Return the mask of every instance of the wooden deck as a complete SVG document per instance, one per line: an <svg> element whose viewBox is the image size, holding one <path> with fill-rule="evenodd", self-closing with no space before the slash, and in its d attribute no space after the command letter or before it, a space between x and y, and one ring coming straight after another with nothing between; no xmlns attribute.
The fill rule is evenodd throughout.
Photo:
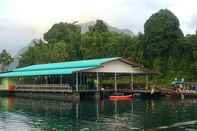
<svg viewBox="0 0 197 131"><path fill-rule="evenodd" d="M160 91L162 94L174 97L180 97L182 95L185 97L192 97L196 98L197 96L197 91L195 90L184 90L180 92L178 92L172 89L163 89L163 87Z"/></svg>
<svg viewBox="0 0 197 131"><path fill-rule="evenodd" d="M110 89L105 89L104 91L100 91L99 89L99 91L95 90L79 90L79 92L118 92L129 93L127 92L134 93L151 93L151 91L150 90L138 89L130 90L132 89L116 89L118 90ZM154 92L156 93L160 92L158 91Z"/></svg>
<svg viewBox="0 0 197 131"><path fill-rule="evenodd" d="M72 89L69 85L61 84L41 84L39 85L15 85L15 89L12 91L17 92L54 92L71 93L73 92Z"/></svg>
<svg viewBox="0 0 197 131"><path fill-rule="evenodd" d="M128 93L132 93L151 94L151 90L137 89L132 90L128 88L124 89L123 88L115 90L116 89L104 89L103 91L94 89L79 89L78 91L74 90L71 89L73 88L68 85L62 84L41 84L43 85L39 84L41 85L15 85L15 88L9 91L14 92L36 92L40 93L38 92L54 93L52 92L57 93L77 93L75 92L82 93L91 93L108 92L115 92ZM159 91L155 91L154 93L159 93ZM1 91L7 91L5 90L0 90Z"/></svg>

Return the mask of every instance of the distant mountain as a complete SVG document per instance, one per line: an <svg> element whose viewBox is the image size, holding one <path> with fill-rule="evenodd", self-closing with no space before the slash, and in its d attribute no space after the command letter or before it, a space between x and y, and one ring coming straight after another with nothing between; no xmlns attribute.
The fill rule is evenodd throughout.
<svg viewBox="0 0 197 131"><path fill-rule="evenodd" d="M37 39L33 39L32 41L23 48L19 50L15 56L12 58L14 58L13 62L9 65L8 70L12 70L16 68L19 64L19 60L21 55L26 52L29 48L29 47L33 47L35 44L36 43L40 43L38 41L40 40Z"/></svg>
<svg viewBox="0 0 197 131"><path fill-rule="evenodd" d="M134 36L134 33L128 29L121 29L114 27L110 25L105 22L104 22L107 26L109 31L112 32L114 32L126 34L132 36ZM96 21L89 21L91 22L82 23L78 24L81 26L81 32L83 33L88 32L89 28L89 26L92 26L96 24Z"/></svg>

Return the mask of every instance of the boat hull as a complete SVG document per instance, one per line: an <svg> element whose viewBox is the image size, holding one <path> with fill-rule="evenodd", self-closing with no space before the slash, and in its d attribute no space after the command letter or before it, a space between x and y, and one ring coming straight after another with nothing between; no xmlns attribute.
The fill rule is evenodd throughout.
<svg viewBox="0 0 197 131"><path fill-rule="evenodd" d="M133 95L126 95L124 96L109 96L109 99L112 100L131 100L133 97Z"/></svg>

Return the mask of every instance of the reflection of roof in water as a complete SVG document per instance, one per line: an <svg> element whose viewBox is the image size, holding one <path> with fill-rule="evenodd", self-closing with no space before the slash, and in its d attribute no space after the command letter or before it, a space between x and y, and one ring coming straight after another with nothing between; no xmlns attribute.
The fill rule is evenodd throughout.
<svg viewBox="0 0 197 131"><path fill-rule="evenodd" d="M72 105L73 103L66 102L62 101L43 100L30 99L20 98L14 98L14 102L15 108L17 108L33 112L67 112L71 110L72 109Z"/></svg>

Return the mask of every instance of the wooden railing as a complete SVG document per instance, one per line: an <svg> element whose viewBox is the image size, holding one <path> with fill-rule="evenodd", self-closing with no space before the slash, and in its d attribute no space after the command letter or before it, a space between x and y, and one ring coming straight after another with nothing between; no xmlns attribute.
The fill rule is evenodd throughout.
<svg viewBox="0 0 197 131"><path fill-rule="evenodd" d="M48 92L72 92L72 87L68 84L35 84L37 85L33 84L32 85L30 84L17 84L19 85L15 85L15 91L32 91L43 92L41 91Z"/></svg>

